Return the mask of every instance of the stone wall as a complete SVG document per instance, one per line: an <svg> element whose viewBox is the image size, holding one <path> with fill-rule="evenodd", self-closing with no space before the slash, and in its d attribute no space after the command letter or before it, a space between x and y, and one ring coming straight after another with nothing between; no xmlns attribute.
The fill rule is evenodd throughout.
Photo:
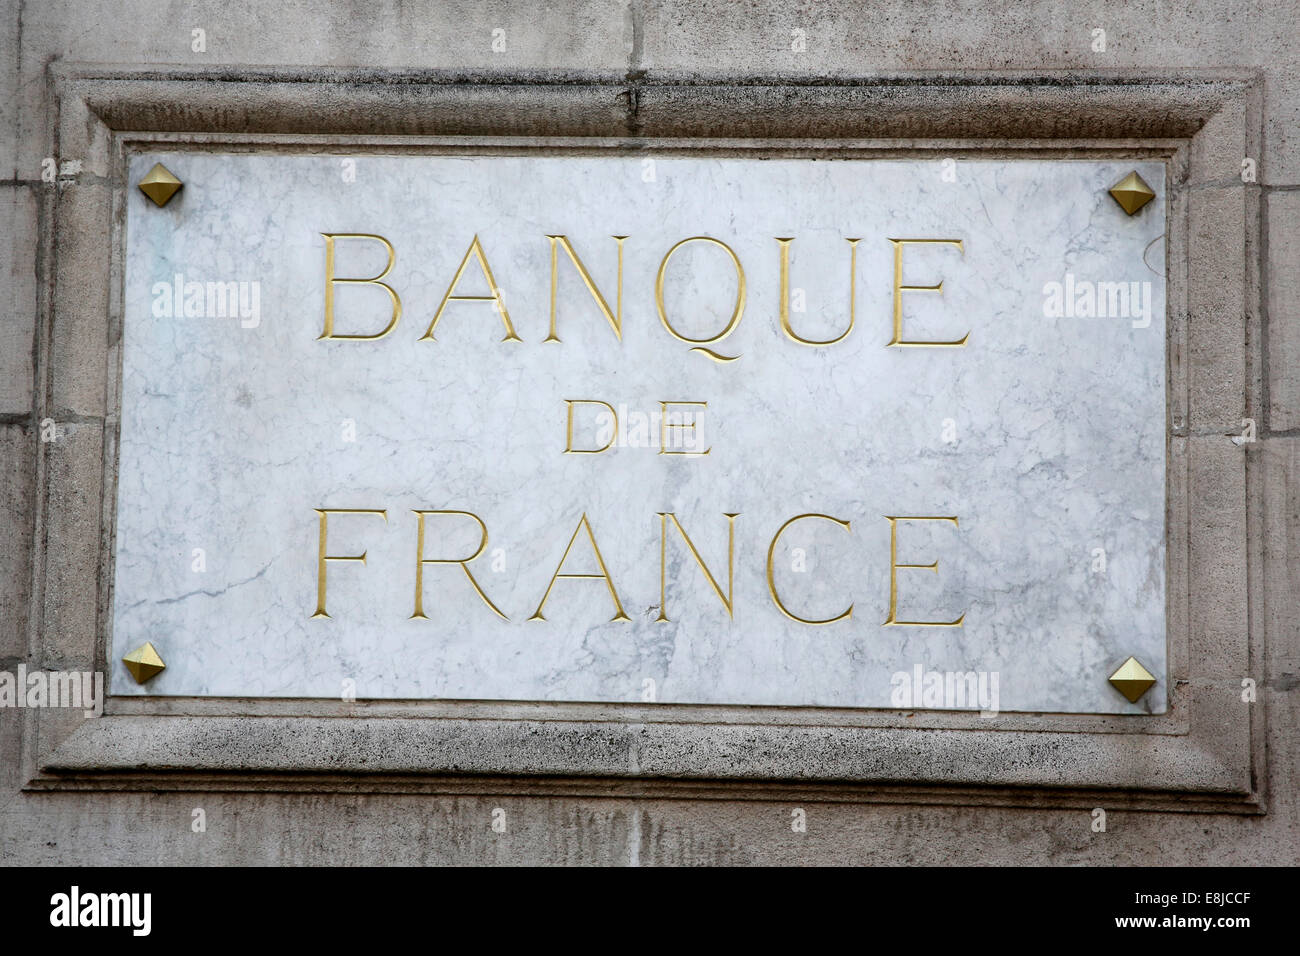
<svg viewBox="0 0 1300 956"><path fill-rule="evenodd" d="M1246 278L1245 304L1211 297L1201 307L1244 313L1236 333L1195 338L1185 359L1191 370L1230 367L1241 350L1240 382L1207 377L1193 382L1192 397L1225 413L1187 436L1222 455L1245 455L1246 556L1239 581L1212 551L1193 554L1191 573L1205 600L1192 602L1192 629L1239 601L1247 611L1214 624L1250 640L1250 671L1223 681L1256 680L1249 806L1130 799L1121 786L1087 795L1035 794L991 778L984 787L942 790L699 782L675 786L638 776L431 775L356 792L325 775L286 789L268 775L217 772L189 777L181 788L131 786L129 767L115 768L119 786L71 773L58 787L41 783L40 735L60 733L57 719L0 707L0 861L23 863L961 863L1146 864L1294 863L1300 852L1300 705L1300 155L1300 37L1291 0L1241 7L1230 0L1060 4L1052 2L620 2L385 4L7 0L0 23L0 236L0 275L5 279L0 326L0 670L63 665L62 636L94 625L102 610L96 567L49 561L48 541L101 536L100 490L81 481L103 457L107 400L102 323L78 319L110 310L110 292L75 277L103 272L114 185L100 168L90 121L59 104L62 78L95 72L165 80L208 73L222 82L204 108L236 129L243 118L281 131L293 115L294 86L362 72L392 113L427 76L514 87L493 120L503 132L579 132L604 109L632 135L707 135L738 120L762 131L761 88L796 88L809 100L806 136L825 136L854 121L854 101L832 102L841 90L885 76L896 87L943 75L969 91L994 73L1003 84L1024 78L1040 129L1081 137L1080 98L1060 90L1159 82L1166 91L1210 77L1239 76L1245 96L1204 121L1246 133L1204 138L1219 151L1190 159L1212 173L1188 187L1192 241L1233 210L1245 210L1245 241L1194 255L1190 270L1218 290ZM1086 116L1096 135L1170 130L1180 114L1169 92L1134 99L1136 114L1107 129L1117 106ZM714 121L696 110L694 125L659 126L660 82L717 84ZM282 116L240 88L244 78L288 76ZM573 86L570 111L530 108L529 83ZM1259 439L1243 450L1224 438L1240 392ZM998 127L999 118L949 112L929 137ZM158 106L157 129L188 129L183 103ZM57 155L79 126L92 147L85 156ZM39 440L44 420L59 422L67 438L52 448ZM319 114L319 125L367 123L365 107L343 116ZM1093 806L1107 809L1106 832L1093 830ZM592 77L609 96L581 99ZM793 810L806 814L806 833L791 830ZM194 809L204 810L206 832L193 830ZM55 160L55 183L42 178L45 160ZM1254 180L1243 182L1241 162L1255 162ZM785 129L798 128L797 111L785 110ZM505 833L491 827L498 808L505 813ZM974 94L972 111L996 109Z"/></svg>

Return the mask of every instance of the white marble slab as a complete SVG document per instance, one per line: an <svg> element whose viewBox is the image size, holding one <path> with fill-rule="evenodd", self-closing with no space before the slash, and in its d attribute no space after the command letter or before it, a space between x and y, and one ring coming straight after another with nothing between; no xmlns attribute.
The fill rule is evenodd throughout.
<svg viewBox="0 0 1300 956"><path fill-rule="evenodd" d="M678 158L604 157L287 156L162 153L132 159L131 184L161 159L186 185L165 209L129 195L111 684L113 694L476 699L673 702L887 708L900 705L900 674L974 672L996 677L998 711L1138 713L1165 711L1165 337L1163 168L1159 163ZM745 309L735 332L709 348L737 360L719 364L667 333L655 310L655 272L674 243L698 235L725 241L745 268ZM404 310L394 331L378 341L323 341L325 233L382 234L397 251L389 282ZM664 401L706 401L701 430L708 456L664 456L635 438L600 454L565 455L566 399L597 399L648 416ZM721 246L693 242L674 255L665 280L665 309L683 337L706 338L727 324L735 302L736 271ZM486 552L470 566L501 620L454 564L424 566L424 619L413 619L417 510L473 511L490 531ZM1138 282L1148 305L1118 316L1058 315L1044 290L1051 283ZM510 342L492 302L450 301L431 341L421 340L476 234L520 340ZM619 235L624 241L622 340L617 339L562 249L557 290L559 343L549 341L550 235L566 235L613 310ZM620 622L604 581L558 579L539 620L530 620L585 512L628 619ZM943 293L902 293L905 338L968 341L963 348L888 348L893 332L893 238L959 238L964 246L907 246L903 284L943 284ZM726 593L727 518L736 512L733 617L670 524L667 572L668 623L660 622L660 512L674 512ZM246 282L243 314L170 316L177 275L185 282ZM847 325L850 243L857 237L855 329L834 347L806 347L781 332L778 237L791 237L792 327L805 338L834 339ZM389 298L375 286L337 286L336 333L372 334L389 322ZM386 509L388 517L333 516L327 552L369 560L328 563L328 619L312 618L318 599L318 513L322 509ZM480 544L473 519L428 518L425 557L466 557ZM939 566L898 570L897 620L950 621L964 614L962 627L889 625L890 516L956 516L960 522L900 522L897 562ZM785 520L807 512L835 516L852 529L813 519L793 524L774 549L774 585L795 616L852 618L818 626L799 623L776 608L766 580L767 548ZM378 242L338 240L337 276L373 277L386 263ZM1130 653L1160 680L1133 706L1106 679ZM1158 198L1129 218L1106 190L1136 167ZM116 658L152 640L168 669L141 688ZM597 571L585 532L574 545L565 573ZM482 271L472 258L455 295L488 295ZM592 419L578 415L574 443L598 443Z"/></svg>

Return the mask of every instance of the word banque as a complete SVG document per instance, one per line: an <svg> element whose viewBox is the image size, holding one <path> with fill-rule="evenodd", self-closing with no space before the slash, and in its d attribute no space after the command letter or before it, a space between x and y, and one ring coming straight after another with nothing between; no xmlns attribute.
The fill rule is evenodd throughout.
<svg viewBox="0 0 1300 956"><path fill-rule="evenodd" d="M724 241L710 236L695 236L680 240L665 253L657 269L654 287L655 310L664 328L674 339L692 346L691 350L717 362L734 362L741 356L724 354L712 348L738 329L746 306L746 274L737 253ZM403 313L401 296L387 280L396 262L396 250L386 237L375 234L351 233L321 233L325 241L324 324L320 339L342 341L375 341L394 331ZM737 287L734 308L726 325L716 335L695 338L685 335L675 327L666 310L664 290L668 267L675 253L694 242L720 247L735 272ZM450 302L487 303L494 308L505 331L503 342L521 342L479 237L475 235L420 340L435 341L435 332ZM611 307L566 235L546 235L550 243L550 327L544 342L561 342L557 332L559 251L562 247L616 337L621 340L623 331L623 248L628 236L612 236L617 244L618 262L615 311ZM376 333L350 334L336 332L335 285L373 285L384 290L392 302L389 322ZM943 281L930 285L903 285L905 247L912 245L948 245L964 253L963 240L944 238L886 239L893 247L893 338L886 344L891 347L963 347L968 343L969 331L959 339L942 341L904 339L902 292L943 292ZM857 250L861 239L847 237L849 293L847 328L838 336L821 340L806 338L794 330L790 316L790 250L795 238L774 238L780 249L779 291L779 318L781 330L788 339L809 347L826 347L845 341L856 325ZM387 253L387 265L378 275L368 278L341 278L336 275L336 242L341 239L381 242ZM456 292L473 258L491 293L486 295L465 295Z"/></svg>

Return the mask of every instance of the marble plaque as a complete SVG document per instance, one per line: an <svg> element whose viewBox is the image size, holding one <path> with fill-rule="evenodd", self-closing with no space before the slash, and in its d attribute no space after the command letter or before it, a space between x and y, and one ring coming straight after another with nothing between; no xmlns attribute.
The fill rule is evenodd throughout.
<svg viewBox="0 0 1300 956"><path fill-rule="evenodd" d="M1045 712L1160 713L1166 709L1164 168L1155 162L494 155L277 155L169 152L132 157L127 207L110 688L117 695L630 702ZM1158 679L1133 705L1107 679L1131 654ZM159 161L185 184L162 209L133 187ZM1107 191L1135 168L1157 197L1130 217ZM118 659L150 640L167 670L138 686Z"/></svg>

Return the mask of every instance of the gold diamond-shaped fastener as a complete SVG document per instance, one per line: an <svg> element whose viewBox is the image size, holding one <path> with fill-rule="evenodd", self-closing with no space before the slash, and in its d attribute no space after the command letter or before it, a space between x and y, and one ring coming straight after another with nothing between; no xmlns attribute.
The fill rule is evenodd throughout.
<svg viewBox="0 0 1300 956"><path fill-rule="evenodd" d="M1151 187L1134 171L1109 190L1110 194L1129 216L1134 215L1150 201L1155 198L1155 194Z"/></svg>
<svg viewBox="0 0 1300 956"><path fill-rule="evenodd" d="M139 684L144 683L164 670L166 666L151 643L147 642L145 644L124 656L122 660L128 670Z"/></svg>
<svg viewBox="0 0 1300 956"><path fill-rule="evenodd" d="M1156 682L1156 678L1134 657L1130 656L1109 678L1109 682L1127 699L1132 703L1136 703Z"/></svg>
<svg viewBox="0 0 1300 956"><path fill-rule="evenodd" d="M159 207L165 206L178 190L182 188L183 183L178 179L161 163L157 163L140 181L138 185L141 191Z"/></svg>

